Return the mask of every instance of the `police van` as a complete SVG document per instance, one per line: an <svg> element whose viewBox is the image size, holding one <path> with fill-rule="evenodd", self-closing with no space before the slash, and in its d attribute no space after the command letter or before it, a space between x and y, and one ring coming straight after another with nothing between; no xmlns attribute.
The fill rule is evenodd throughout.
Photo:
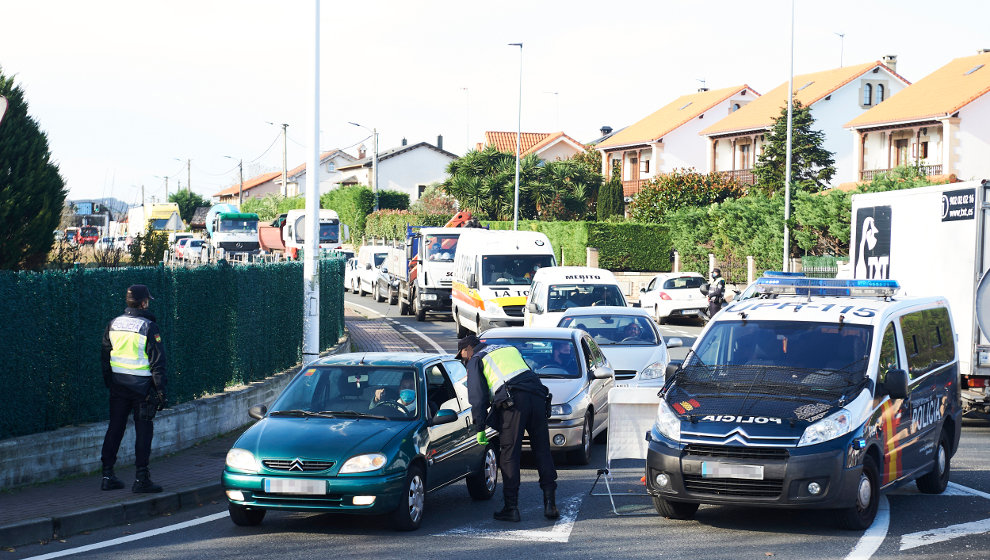
<svg viewBox="0 0 990 560"><path fill-rule="evenodd" d="M567 309L574 307L605 306L614 306L627 307L627 302L612 272L601 268L574 266L545 267L537 271L533 278L532 288L524 312L524 326L555 327Z"/></svg>
<svg viewBox="0 0 990 560"><path fill-rule="evenodd" d="M691 519L701 503L766 507L837 509L842 526L861 530L871 525L877 512L880 493L914 481L923 493L942 493L948 482L951 460L960 440L961 410L956 338L947 300L943 297L903 297L894 280L845 280L766 276L757 280L758 297L730 304L712 319L682 363L672 362L649 440L645 480L658 514L675 519Z"/></svg>

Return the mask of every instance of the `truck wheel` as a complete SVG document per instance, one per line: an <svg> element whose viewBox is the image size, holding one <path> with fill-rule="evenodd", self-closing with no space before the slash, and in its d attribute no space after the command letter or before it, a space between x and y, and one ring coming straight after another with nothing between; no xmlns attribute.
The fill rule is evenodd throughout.
<svg viewBox="0 0 990 560"><path fill-rule="evenodd" d="M374 297L375 301L380 303L385 301L386 298L382 296L381 291L381 287L380 283L376 283L374 287Z"/></svg>
<svg viewBox="0 0 990 560"><path fill-rule="evenodd" d="M403 300L400 295L399 300L399 311L400 315L405 316L410 313L410 308L409 303Z"/></svg>
<svg viewBox="0 0 990 560"><path fill-rule="evenodd" d="M426 320L426 311L419 302L415 302L415 313L417 321L422 322Z"/></svg>
<svg viewBox="0 0 990 560"><path fill-rule="evenodd" d="M394 290L394 292L390 287L389 294L389 305L396 305L398 302L399 298L398 289Z"/></svg>
<svg viewBox="0 0 990 560"><path fill-rule="evenodd" d="M456 308L453 308L452 311L455 325L456 337L459 339L465 337L469 333L468 329L463 326L460 321L458 312Z"/></svg>

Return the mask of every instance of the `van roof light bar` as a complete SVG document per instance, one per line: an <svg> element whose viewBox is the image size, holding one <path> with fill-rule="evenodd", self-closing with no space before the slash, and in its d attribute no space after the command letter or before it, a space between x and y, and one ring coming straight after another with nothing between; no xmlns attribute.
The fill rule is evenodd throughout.
<svg viewBox="0 0 990 560"><path fill-rule="evenodd" d="M825 296L868 297L892 297L900 287L895 280L821 279L791 276L780 276L766 274L756 281L756 292L766 294L790 295Z"/></svg>

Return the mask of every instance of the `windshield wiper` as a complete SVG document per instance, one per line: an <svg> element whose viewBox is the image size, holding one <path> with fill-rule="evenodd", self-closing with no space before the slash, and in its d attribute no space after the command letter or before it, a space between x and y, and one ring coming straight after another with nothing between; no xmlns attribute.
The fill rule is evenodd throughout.
<svg viewBox="0 0 990 560"><path fill-rule="evenodd" d="M306 410L296 409L291 409L289 410L284 410L272 411L269 415L301 416L306 417L333 418L335 416L329 411L314 412Z"/></svg>
<svg viewBox="0 0 990 560"><path fill-rule="evenodd" d="M578 377L573 375L559 374L539 374L539 378L560 379L566 379L575 378Z"/></svg>
<svg viewBox="0 0 990 560"><path fill-rule="evenodd" d="M378 415L354 411L321 411L321 414L326 414L332 417L343 417L366 418L387 420L391 420L391 418L382 415Z"/></svg>

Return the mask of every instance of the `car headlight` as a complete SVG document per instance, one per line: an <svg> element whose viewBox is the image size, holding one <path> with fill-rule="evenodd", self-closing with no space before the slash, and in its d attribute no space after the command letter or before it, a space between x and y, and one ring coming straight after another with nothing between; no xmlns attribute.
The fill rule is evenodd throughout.
<svg viewBox="0 0 990 560"><path fill-rule="evenodd" d="M342 474L351 473L358 473L367 472L379 469L385 465L386 459L384 455L380 453L371 453L353 457L347 460L342 466L339 472Z"/></svg>
<svg viewBox="0 0 990 560"><path fill-rule="evenodd" d="M651 380L658 379L663 380L665 376L666 365L661 362L655 362L644 369L640 374L640 380Z"/></svg>
<svg viewBox="0 0 990 560"><path fill-rule="evenodd" d="M835 413L808 426L805 430L797 445L802 446L812 445L837 438L849 432L852 427L850 415L849 411L843 408Z"/></svg>
<svg viewBox="0 0 990 560"><path fill-rule="evenodd" d="M573 411L572 407L568 404L562 404L552 405L551 410L551 416L569 416Z"/></svg>
<svg viewBox="0 0 990 560"><path fill-rule="evenodd" d="M248 472L255 473L259 472L260 468L260 464L254 454L247 450L238 448L231 448L226 456L226 466L232 469Z"/></svg>
<svg viewBox="0 0 990 560"><path fill-rule="evenodd" d="M679 441L680 433L681 420L670 407L665 400L661 399L658 407L655 426L659 433L671 440L675 441Z"/></svg>

